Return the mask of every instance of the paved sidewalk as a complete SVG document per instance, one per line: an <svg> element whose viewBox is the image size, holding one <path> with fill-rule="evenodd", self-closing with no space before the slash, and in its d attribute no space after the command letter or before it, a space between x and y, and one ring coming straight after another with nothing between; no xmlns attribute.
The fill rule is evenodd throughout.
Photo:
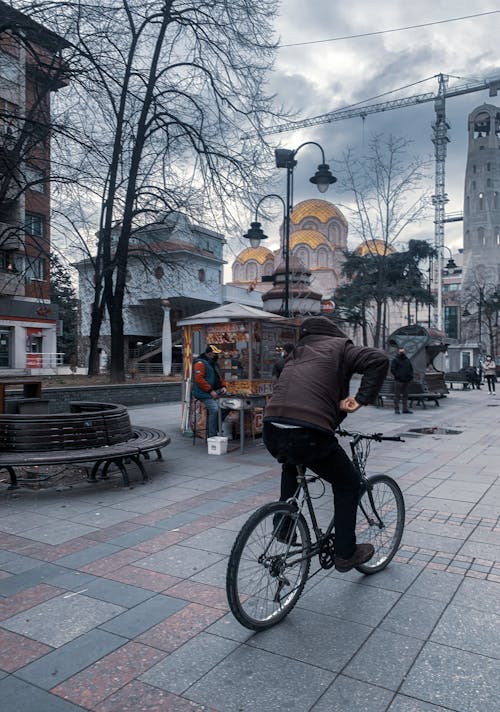
<svg viewBox="0 0 500 712"><path fill-rule="evenodd" d="M23 489L11 494L0 484L0 707L3 712L142 712L245 712L289 710L323 712L487 712L500 708L500 537L499 514L500 396L492 398L484 391L453 391L438 407L416 408L413 415L396 415L389 409L364 408L348 419L349 428L395 434L413 427L438 427L463 431L459 434L408 436L404 444L388 443L373 445L369 471L391 473L403 488L408 511L403 544L397 559L382 573L367 578L358 573L323 572L309 582L297 607L279 626L258 635L242 628L228 612L224 588L226 559L237 532L251 511L278 495L279 469L258 441L241 456L238 446L226 456L208 456L201 441L195 447L179 433L180 405L131 408L131 422L165 428L173 437L162 462L147 463L152 482L124 489L119 474L110 481L36 492Z"/></svg>

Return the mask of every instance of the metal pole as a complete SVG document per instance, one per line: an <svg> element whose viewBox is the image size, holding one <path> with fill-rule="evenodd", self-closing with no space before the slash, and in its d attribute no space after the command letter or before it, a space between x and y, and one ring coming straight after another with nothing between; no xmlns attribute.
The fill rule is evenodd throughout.
<svg viewBox="0 0 500 712"><path fill-rule="evenodd" d="M296 163L294 159L294 155L291 155L287 165L286 203L285 227L284 242L285 274L285 293L284 314L285 318L290 316L290 273L289 268L290 254L290 218L293 207L293 170Z"/></svg>
<svg viewBox="0 0 500 712"><path fill-rule="evenodd" d="M478 317L478 348L480 355L482 351L482 310L483 294L483 290L480 286L479 291Z"/></svg>

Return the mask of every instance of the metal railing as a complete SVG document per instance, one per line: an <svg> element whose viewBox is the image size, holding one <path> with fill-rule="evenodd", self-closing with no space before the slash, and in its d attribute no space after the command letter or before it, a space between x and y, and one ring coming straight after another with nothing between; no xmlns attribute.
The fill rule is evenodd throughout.
<svg viewBox="0 0 500 712"><path fill-rule="evenodd" d="M37 369L41 368L46 369L54 369L63 365L64 353L57 352L55 353L50 353L46 352L40 353L26 352L26 368L30 369L31 368Z"/></svg>

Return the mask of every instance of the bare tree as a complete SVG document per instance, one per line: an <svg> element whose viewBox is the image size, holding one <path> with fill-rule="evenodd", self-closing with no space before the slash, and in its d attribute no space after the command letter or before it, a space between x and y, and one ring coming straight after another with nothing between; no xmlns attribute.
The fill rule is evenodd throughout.
<svg viewBox="0 0 500 712"><path fill-rule="evenodd" d="M401 137L377 135L370 137L365 155L359 157L353 149L348 149L343 158L341 181L352 196L352 202L342 206L349 216L349 226L363 241L363 254L370 255L377 272L372 291L375 315L373 330L373 339L376 347L384 342L387 302L391 296L387 271L390 262L385 258L393 252L395 243L403 239L407 230L427 217L430 205L429 192L424 186L429 177L430 159L410 155L411 140ZM363 302L363 313L368 305Z"/></svg>
<svg viewBox="0 0 500 712"><path fill-rule="evenodd" d="M78 59L73 62L70 98L64 98L74 125L79 127L81 145L88 145L90 150L78 151L79 183L91 195L98 196L99 212L90 347L89 373L98 372L98 338L105 309L108 313L111 331L111 377L118 380L124 378L123 329L123 302L130 237L160 211L180 210L211 222L224 212L228 217L238 201L246 201L272 160L264 143L258 140L261 119L269 111L270 97L265 95L264 80L274 55L271 24L276 8L275 0L251 3L246 0L207 0L194 3L183 0L102 0L98 2L60 2L33 0L24 4L33 16L55 27L78 51Z"/></svg>

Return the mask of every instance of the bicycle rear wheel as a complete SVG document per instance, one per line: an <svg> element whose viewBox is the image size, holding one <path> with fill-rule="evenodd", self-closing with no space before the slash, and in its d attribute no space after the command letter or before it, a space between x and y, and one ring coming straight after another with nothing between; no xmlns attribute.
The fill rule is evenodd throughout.
<svg viewBox="0 0 500 712"><path fill-rule="evenodd" d="M372 574L384 569L393 558L397 551L403 534L405 517L405 508L403 495L397 483L387 475L376 475L369 478L359 502L356 533L358 543L371 543L375 549L374 556L367 562L357 567L357 570L365 574Z"/></svg>
<svg viewBox="0 0 500 712"><path fill-rule="evenodd" d="M234 543L228 562L226 588L229 605L234 616L245 627L255 630L261 630L271 627L283 619L295 606L307 581L310 565L310 532L304 516L291 504L276 502L261 507L244 524Z"/></svg>

